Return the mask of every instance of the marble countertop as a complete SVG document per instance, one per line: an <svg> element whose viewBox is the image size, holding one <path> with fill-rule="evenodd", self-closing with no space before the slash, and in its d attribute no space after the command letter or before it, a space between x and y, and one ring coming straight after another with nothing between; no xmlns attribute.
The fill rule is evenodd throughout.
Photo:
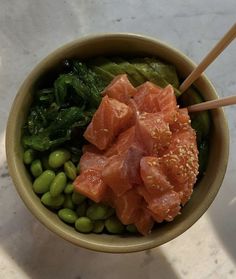
<svg viewBox="0 0 236 279"><path fill-rule="evenodd" d="M200 61L207 52L236 20L236 7L235 0L208 0L204 1L186 0L122 0L76 0L43 0L39 1L33 0L0 0L0 166L0 279L29 278L37 279L58 278L76 279L157 278L180 278L205 279L236 278L236 224L234 215L236 211L236 122L235 118L236 106L224 109L229 123L231 141L229 165L221 190L210 208L199 221L179 237L160 247L149 251L123 255L101 254L76 247L54 235L36 220L26 208L16 192L7 169L4 142L6 121L10 107L19 86L27 74L43 57L62 44L84 35L99 32L134 32L153 36L167 42L181 50L196 62ZM206 72L221 97L236 93L236 45L234 41Z"/></svg>

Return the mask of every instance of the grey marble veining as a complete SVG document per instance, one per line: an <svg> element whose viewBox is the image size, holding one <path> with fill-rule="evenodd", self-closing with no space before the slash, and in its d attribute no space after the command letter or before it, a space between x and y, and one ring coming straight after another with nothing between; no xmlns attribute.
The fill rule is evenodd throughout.
<svg viewBox="0 0 236 279"><path fill-rule="evenodd" d="M181 50L196 62L200 61L226 31L236 21L236 0L199 0L126 0L103 0L99 1L85 0L43 0L39 1L33 0L0 0L0 149L0 279L23 278L43 279L52 278L84 279L97 278L136 278L188 278L199 279L236 278L235 264L236 258L236 224L234 216L236 211L236 122L235 118L236 106L225 109L229 124L231 140L229 165L223 185L215 201L205 215L191 228L181 236L159 248L150 251L124 255L99 254L76 247L57 237L50 232L34 218L21 201L8 174L5 154L4 139L6 122L10 107L18 88L29 71L45 56L59 46L81 36L98 32L131 32L149 35L160 39ZM227 49L206 71L221 97L236 93L236 45L234 41Z"/></svg>

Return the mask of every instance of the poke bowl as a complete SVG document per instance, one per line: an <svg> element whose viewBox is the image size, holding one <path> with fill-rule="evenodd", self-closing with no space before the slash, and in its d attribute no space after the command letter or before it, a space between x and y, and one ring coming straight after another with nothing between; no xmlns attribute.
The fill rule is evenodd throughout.
<svg viewBox="0 0 236 279"><path fill-rule="evenodd" d="M222 108L190 115L190 119L186 109L180 109L191 104L218 98L216 91L206 76L202 75L186 93L181 94L178 89L179 84L194 69L195 64L181 52L159 40L141 35L125 33L101 34L85 37L69 43L54 51L35 67L23 83L16 96L9 115L6 134L6 149L9 171L18 192L24 203L37 219L53 232L68 241L78 246L101 252L122 253L141 251L159 246L177 237L193 225L206 211L217 195L224 177L228 160L229 139L227 123ZM182 190L178 192L173 184L172 169L168 168L168 175L155 167L165 156L173 160L166 152L172 143L174 151L180 142L186 142L186 138L178 138L174 144L170 135L179 134L181 118L186 122L183 129L191 131L191 147L196 151L184 157L185 163L193 177L186 178L189 186L187 198ZM164 98L163 92L171 95L175 99L167 100L167 107L173 100L175 109L182 117L173 118L177 124L165 126L168 130L162 139L162 145L156 152L160 155L152 156L155 145L148 140L148 127L154 125L150 119L155 118L156 123L165 123L161 108ZM167 215L160 215L160 203L154 204L158 209L156 215L150 203L161 197L166 201L165 192L176 199L171 208L165 208ZM117 142L125 133L131 135L133 130L139 145L131 146L129 150L117 148ZM163 182L164 191L161 187L153 190L148 181L150 170L146 166L151 166L153 175ZM156 101L155 94L151 94L152 99L137 99L138 93L148 88L163 95ZM124 79L129 88L117 99L112 88L122 86ZM100 166L86 167L98 157ZM102 122L99 116L106 109ZM120 121L121 125L115 123L116 117ZM145 123L147 115L151 117ZM190 167L194 160L195 166ZM143 193L148 189L148 194Z"/></svg>

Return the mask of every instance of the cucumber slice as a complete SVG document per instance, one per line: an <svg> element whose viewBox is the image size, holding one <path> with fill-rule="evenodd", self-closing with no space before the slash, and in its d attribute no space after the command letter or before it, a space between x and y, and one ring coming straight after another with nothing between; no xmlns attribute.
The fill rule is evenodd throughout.
<svg viewBox="0 0 236 279"><path fill-rule="evenodd" d="M140 58L141 59L133 59L130 61L131 63L137 70L141 75L143 75L146 80L150 81L163 88L167 86L168 84L172 84L174 86L172 81L170 82L165 79L160 73L160 69L159 67L159 72L157 71L147 63L146 63L144 59ZM178 96L181 94L178 89L174 88L175 90L175 95ZM163 74L164 76L164 71Z"/></svg>
<svg viewBox="0 0 236 279"><path fill-rule="evenodd" d="M127 74L129 79L133 85L135 87L140 85L146 81L146 78L141 74L140 74L134 66L128 62L122 59L123 58L115 57L117 58L112 58L112 61L118 65L123 73L125 73Z"/></svg>
<svg viewBox="0 0 236 279"><path fill-rule="evenodd" d="M115 75L112 74L106 71L105 70L98 66L92 66L92 70L103 80L106 85L107 85L112 81L115 76Z"/></svg>
<svg viewBox="0 0 236 279"><path fill-rule="evenodd" d="M178 88L179 86L179 81L176 70L175 66L167 64L165 64L158 60L154 58L149 58L145 57L144 60L151 68L157 72L159 76L160 76L164 79L169 83L173 85L173 87Z"/></svg>

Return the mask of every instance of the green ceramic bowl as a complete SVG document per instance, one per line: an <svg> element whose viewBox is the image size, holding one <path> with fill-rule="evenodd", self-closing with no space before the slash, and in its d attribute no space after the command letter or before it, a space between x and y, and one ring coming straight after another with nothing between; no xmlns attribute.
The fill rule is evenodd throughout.
<svg viewBox="0 0 236 279"><path fill-rule="evenodd" d="M31 180L22 160L23 151L21 143L21 128L25 121L32 99L32 93L39 84L47 79L47 73L57 67L64 58L77 57L84 59L89 57L112 54L119 55L125 54L155 56L175 65L181 77L186 77L194 69L195 64L181 52L155 39L140 35L124 33L118 33L114 34L101 34L82 38L67 44L56 50L48 56L33 69L22 85L15 99L11 109L8 121L6 136L6 143L7 159L10 173L19 194L28 208L35 216L41 222L54 233L71 242L79 246L98 251L115 253L141 251L147 249L159 246L173 239L184 232L195 223L208 208L214 199L221 185L226 169L228 160L229 138L227 124L222 108L211 111L211 115L213 123L211 133L210 154L206 174L195 189L191 199L182 210L182 214L173 221L162 225L146 237L138 236L126 236L86 234L82 234L76 231L71 227L63 223L57 216L42 205L39 198L33 193ZM202 93L206 100L209 100L218 98L216 91L205 75L203 75L194 83L198 90Z"/></svg>

